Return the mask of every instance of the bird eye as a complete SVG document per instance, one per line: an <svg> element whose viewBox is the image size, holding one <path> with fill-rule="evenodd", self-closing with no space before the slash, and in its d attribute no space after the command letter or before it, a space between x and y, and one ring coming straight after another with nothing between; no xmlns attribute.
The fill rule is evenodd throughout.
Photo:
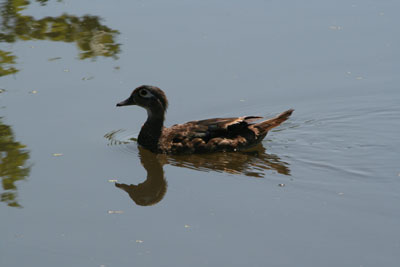
<svg viewBox="0 0 400 267"><path fill-rule="evenodd" d="M139 95L143 97L146 97L148 94L147 90L143 90L145 89L139 91Z"/></svg>

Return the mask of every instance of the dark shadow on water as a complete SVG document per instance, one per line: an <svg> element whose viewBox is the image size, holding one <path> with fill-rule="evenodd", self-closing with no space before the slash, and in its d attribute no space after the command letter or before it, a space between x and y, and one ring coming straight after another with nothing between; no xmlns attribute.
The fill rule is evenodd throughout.
<svg viewBox="0 0 400 267"><path fill-rule="evenodd" d="M167 183L164 176L163 166L159 159L157 155L145 149L139 148L139 152L141 163L147 172L147 176L145 181L137 185L131 185L116 183L115 186L123 190L128 193L131 198L137 205L146 206L154 205L155 204L162 200L167 190Z"/></svg>
<svg viewBox="0 0 400 267"><path fill-rule="evenodd" d="M3 123L0 116L0 176L2 188L0 192L0 201L5 203L9 206L14 207L21 207L17 200L17 189L16 182L24 180L29 176L30 170L30 166L27 166L27 161L29 158L29 151L26 150L24 145L19 142L15 141L13 132L10 126Z"/></svg>
<svg viewBox="0 0 400 267"><path fill-rule="evenodd" d="M250 151L244 152L225 152L209 154L177 155L173 155L155 154L145 149L138 147L142 166L147 170L147 177L145 181L137 185L130 184L116 183L115 186L127 192L131 198L137 205L146 206L154 205L162 200L167 190L167 182L164 175L163 165L167 164L178 167L182 167L205 172L213 171L246 176L256 178L261 178L265 176L267 171L270 170L285 175L290 175L289 163L284 162L276 155L266 153L264 146L260 145Z"/></svg>
<svg viewBox="0 0 400 267"><path fill-rule="evenodd" d="M238 174L251 177L262 178L267 170L272 170L285 175L290 175L290 170L287 163L283 162L277 155L271 154L267 154L264 147L260 144L249 151L237 152L223 152L207 154L175 155L164 156L166 163L174 166L187 168L200 171L211 171L224 172L232 174Z"/></svg>
<svg viewBox="0 0 400 267"><path fill-rule="evenodd" d="M0 5L0 43L15 43L16 41L45 40L57 42L75 43L80 50L79 59L85 59L90 58L94 59L98 56L117 58L120 51L120 44L116 43L115 40L119 32L108 27L100 23L101 19L99 16L86 15L80 17L68 14L63 14L54 18L49 16L39 19L21 13L30 5L30 1L12 0L4 0ZM9 51L0 50L0 77L16 73L20 70L15 67L17 57ZM45 0L35 0L43 6L48 2Z"/></svg>

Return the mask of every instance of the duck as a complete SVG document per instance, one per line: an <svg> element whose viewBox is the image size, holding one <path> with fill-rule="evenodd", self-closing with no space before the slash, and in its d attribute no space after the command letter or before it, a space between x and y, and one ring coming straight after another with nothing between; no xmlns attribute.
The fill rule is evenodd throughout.
<svg viewBox="0 0 400 267"><path fill-rule="evenodd" d="M201 120L190 121L182 124L176 124L170 127L164 127L165 116L168 106L168 101L165 93L159 87L148 85L143 85L136 88L127 99L121 102L117 103L117 107L136 105L146 109L147 113L147 119L141 128L137 141L140 146L157 154L190 154L220 152L241 151L249 149L260 143L271 129L278 126L288 119L294 110L290 109L281 113L275 117L263 121L264 117L258 116L247 116L224 118L216 118Z"/></svg>

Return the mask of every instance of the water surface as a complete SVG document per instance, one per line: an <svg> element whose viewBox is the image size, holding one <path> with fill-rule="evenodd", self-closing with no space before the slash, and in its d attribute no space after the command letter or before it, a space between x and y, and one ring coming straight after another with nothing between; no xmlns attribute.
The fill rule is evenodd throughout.
<svg viewBox="0 0 400 267"><path fill-rule="evenodd" d="M400 259L400 213L399 122L400 117L399 64L398 1L310 1L306 3L274 1L218 1L109 1L30 1L2 0L0 7L0 161L1 195L0 266L322 266L398 266ZM165 125L214 117L250 115L273 116L289 108L296 109L290 120L268 134L262 145L247 153L220 153L213 155L175 156L155 155L137 147L135 140L147 113L138 107L116 109L115 104L129 95L132 89L142 84L157 85L167 93L170 104Z"/></svg>

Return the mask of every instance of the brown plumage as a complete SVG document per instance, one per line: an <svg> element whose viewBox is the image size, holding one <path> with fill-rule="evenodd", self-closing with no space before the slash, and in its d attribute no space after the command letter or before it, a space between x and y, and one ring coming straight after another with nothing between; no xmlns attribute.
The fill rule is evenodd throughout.
<svg viewBox="0 0 400 267"><path fill-rule="evenodd" d="M140 132L138 139L138 144L156 153L178 154L181 153L203 153L219 151L233 151L247 149L261 142L263 138L267 135L268 131L286 121L292 113L293 109L288 110L273 118L256 123L254 123L264 117L252 116L247 116L232 118L218 118L186 122L188 123L174 125L169 128L165 128L163 124L168 103L165 93L160 89L153 86L144 85L135 89L128 99L117 104L117 106L138 105L146 109L148 114L148 117Z"/></svg>

